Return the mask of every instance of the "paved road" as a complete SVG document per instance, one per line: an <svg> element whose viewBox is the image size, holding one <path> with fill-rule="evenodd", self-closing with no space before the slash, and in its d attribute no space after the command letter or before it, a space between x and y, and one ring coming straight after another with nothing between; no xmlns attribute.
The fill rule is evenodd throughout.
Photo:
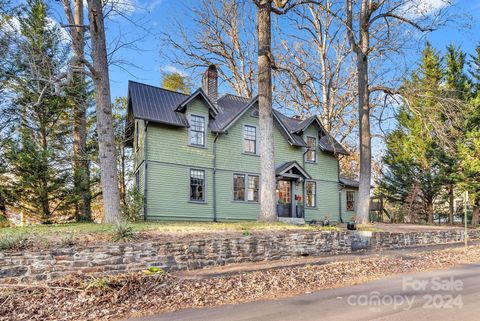
<svg viewBox="0 0 480 321"><path fill-rule="evenodd" d="M264 321L277 320L294 321L333 320L337 321L384 320L399 320L403 321L416 320L448 320L457 321L480 320L480 264L461 266L453 269L402 275L354 286L317 292L286 299L267 301L261 301L243 304L199 309L189 309L147 317L129 320L133 321L163 321L167 320L190 321L206 320L211 321Z"/></svg>

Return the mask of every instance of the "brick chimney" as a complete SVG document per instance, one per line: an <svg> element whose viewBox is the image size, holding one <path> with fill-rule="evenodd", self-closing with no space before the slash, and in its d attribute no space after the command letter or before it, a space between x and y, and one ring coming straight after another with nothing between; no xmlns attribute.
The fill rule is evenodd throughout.
<svg viewBox="0 0 480 321"><path fill-rule="evenodd" d="M212 63L208 68L203 76L202 83L202 88L207 95L208 97L214 105L217 105L218 93L218 75L216 66Z"/></svg>

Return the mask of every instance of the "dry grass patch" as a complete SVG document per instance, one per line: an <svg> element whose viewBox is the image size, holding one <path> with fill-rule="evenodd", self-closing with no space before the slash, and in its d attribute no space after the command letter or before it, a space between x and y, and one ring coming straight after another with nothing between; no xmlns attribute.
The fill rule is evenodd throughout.
<svg viewBox="0 0 480 321"><path fill-rule="evenodd" d="M37 225L33 226L0 228L0 250L6 250L20 248L38 249L67 246L106 243L118 238L118 226L114 224L73 223L67 224ZM304 231L334 231L342 229L335 227L319 227L307 225L300 226L277 222L273 223L267 223L252 221L246 222L144 222L132 223L128 225L129 232L133 237L129 241L158 238L175 236L180 237L184 236L189 237L193 235L215 237L222 233L237 236L247 236L258 232L303 230Z"/></svg>

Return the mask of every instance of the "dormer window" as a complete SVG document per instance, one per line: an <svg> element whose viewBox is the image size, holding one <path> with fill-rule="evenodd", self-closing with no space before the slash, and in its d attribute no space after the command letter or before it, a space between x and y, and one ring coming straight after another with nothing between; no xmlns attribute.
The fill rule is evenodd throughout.
<svg viewBox="0 0 480 321"><path fill-rule="evenodd" d="M190 126L189 131L190 141L190 145L195 146L205 147L205 117L196 115L190 115Z"/></svg>
<svg viewBox="0 0 480 321"><path fill-rule="evenodd" d="M317 144L317 140L316 138L311 136L307 136L307 148L308 150L306 154L306 161L311 162L316 162L316 158L317 152L316 154Z"/></svg>

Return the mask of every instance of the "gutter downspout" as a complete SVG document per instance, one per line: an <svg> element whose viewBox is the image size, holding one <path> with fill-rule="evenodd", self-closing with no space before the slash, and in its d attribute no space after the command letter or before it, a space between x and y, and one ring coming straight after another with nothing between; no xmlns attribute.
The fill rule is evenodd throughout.
<svg viewBox="0 0 480 321"><path fill-rule="evenodd" d="M303 211L304 211L303 215L303 219L305 220L306 204L306 183L304 179L303 186L303 193L302 197L303 201ZM306 154L311 150L307 147L306 151L303 153L302 164L304 170L306 170L305 163L305 158ZM318 190L316 190L315 193L318 194ZM316 200L315 201L316 203Z"/></svg>
<svg viewBox="0 0 480 321"><path fill-rule="evenodd" d="M217 223L217 211L216 192L216 146L217 138L218 140L220 134L218 133L217 133L213 142L213 179L212 183L213 195L213 221Z"/></svg>
<svg viewBox="0 0 480 321"><path fill-rule="evenodd" d="M339 188L339 189L338 196L339 203L338 207L339 211L339 215L340 223L343 223L342 212L341 193L343 189L344 188ZM339 184L339 187L340 187L340 156L337 160L337 172Z"/></svg>
<svg viewBox="0 0 480 321"><path fill-rule="evenodd" d="M147 130L149 122L148 123L148 119L145 123L144 148L144 189L143 193L144 199L144 221L148 220L147 219L147 190L148 192L147 183L148 182L147 175L148 171L147 148L147 141L148 143L147 134Z"/></svg>

